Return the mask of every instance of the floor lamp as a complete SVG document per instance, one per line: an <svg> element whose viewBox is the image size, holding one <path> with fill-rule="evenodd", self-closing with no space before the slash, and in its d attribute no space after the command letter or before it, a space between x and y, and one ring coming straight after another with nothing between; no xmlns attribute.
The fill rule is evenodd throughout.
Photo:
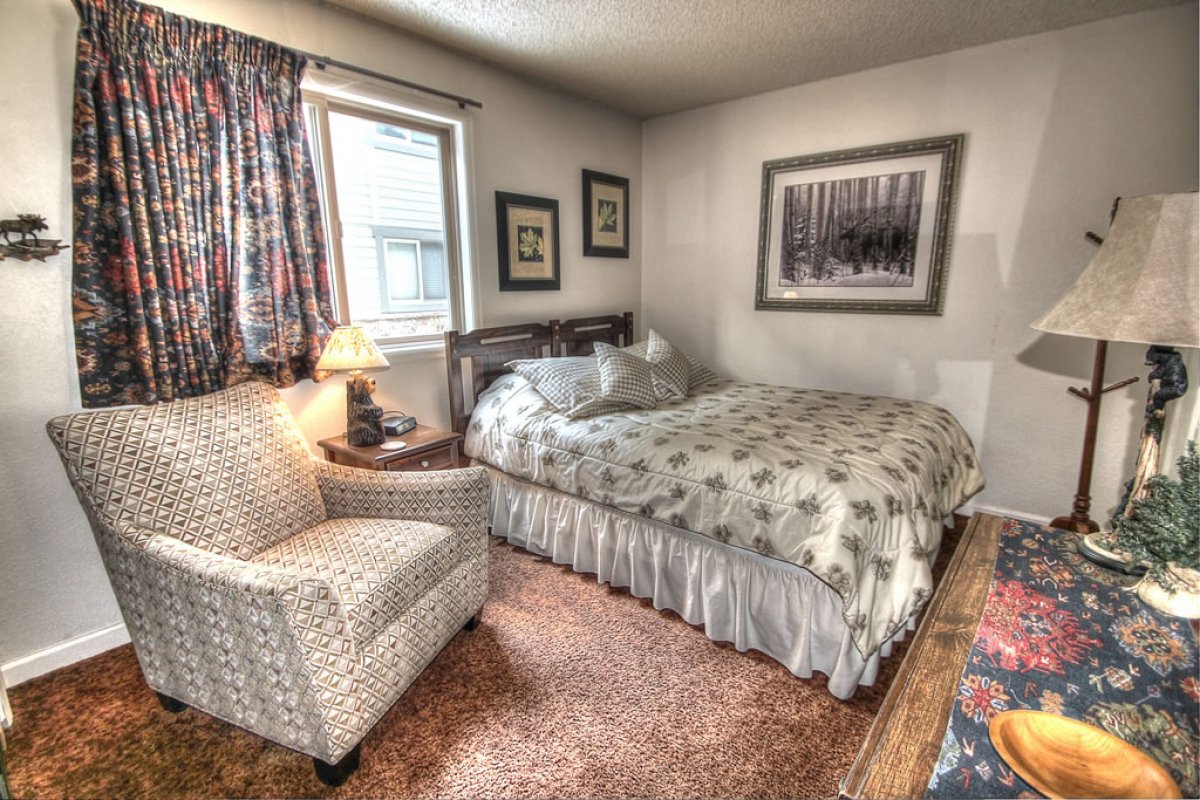
<svg viewBox="0 0 1200 800"><path fill-rule="evenodd" d="M1198 214L1200 206L1196 192L1117 199L1109 231L1084 273L1052 309L1031 325L1038 331L1095 339L1096 347L1091 383L1087 389L1069 388L1070 392L1089 403L1079 478L1072 514L1054 519L1050 526L1086 534L1098 531L1100 526L1090 518L1090 488L1101 395L1138 380L1133 378L1103 387L1107 343L1111 341L1148 344L1147 363L1154 364L1137 468L1122 507L1141 496L1146 479L1158 472L1158 446L1165 417L1165 403L1186 391L1186 373L1175 347L1200 347L1200 262L1197 249Z"/></svg>

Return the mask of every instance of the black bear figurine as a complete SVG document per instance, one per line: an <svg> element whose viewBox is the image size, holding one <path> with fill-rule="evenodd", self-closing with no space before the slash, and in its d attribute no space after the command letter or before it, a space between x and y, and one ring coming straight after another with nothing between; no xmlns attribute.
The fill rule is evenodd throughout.
<svg viewBox="0 0 1200 800"><path fill-rule="evenodd" d="M347 441L352 446L368 446L382 444L386 439L381 419L384 412L370 397L376 387L374 379L363 374L351 375L347 385Z"/></svg>

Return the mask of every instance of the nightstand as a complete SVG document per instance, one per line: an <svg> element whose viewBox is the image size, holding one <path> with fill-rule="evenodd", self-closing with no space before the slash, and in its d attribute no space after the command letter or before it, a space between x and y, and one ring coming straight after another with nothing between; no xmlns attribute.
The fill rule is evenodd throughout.
<svg viewBox="0 0 1200 800"><path fill-rule="evenodd" d="M459 445L463 438L461 434L440 430L419 424L415 429L397 437L388 437L388 441L404 441L409 446L399 451L382 450L380 446L355 447L347 444L345 434L320 440L318 444L324 451L327 461L347 466L385 471L429 471L459 468Z"/></svg>

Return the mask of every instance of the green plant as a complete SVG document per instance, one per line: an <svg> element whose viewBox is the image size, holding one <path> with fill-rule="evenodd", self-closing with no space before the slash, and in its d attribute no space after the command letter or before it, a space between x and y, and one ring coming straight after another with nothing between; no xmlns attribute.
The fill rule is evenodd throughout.
<svg viewBox="0 0 1200 800"><path fill-rule="evenodd" d="M1169 563L1200 570L1200 459L1195 441L1188 441L1186 453L1177 461L1178 479L1162 474L1151 477L1147 482L1150 493L1147 497L1134 501L1131 517L1119 519L1116 529L1118 547L1129 554L1135 562L1147 562L1149 575L1171 592L1175 581L1168 570Z"/></svg>

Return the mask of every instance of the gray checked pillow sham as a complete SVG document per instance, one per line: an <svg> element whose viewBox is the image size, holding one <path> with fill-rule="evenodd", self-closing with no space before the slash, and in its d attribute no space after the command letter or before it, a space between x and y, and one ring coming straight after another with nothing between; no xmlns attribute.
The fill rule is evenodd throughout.
<svg viewBox="0 0 1200 800"><path fill-rule="evenodd" d="M689 379L690 365L683 353L655 331L650 329L645 359L651 366L656 394L659 400L688 397Z"/></svg>
<svg viewBox="0 0 1200 800"><path fill-rule="evenodd" d="M507 362L506 366L525 379L555 408L569 418L579 419L631 408L629 403L617 401L604 396L598 359L594 357L559 357L551 358L518 360Z"/></svg>
<svg viewBox="0 0 1200 800"><path fill-rule="evenodd" d="M596 352L601 381L602 396L606 399L627 403L636 408L651 409L657 405L656 384L651 363L606 342L596 342L594 346Z"/></svg>
<svg viewBox="0 0 1200 800"><path fill-rule="evenodd" d="M684 396L690 395L694 389L701 385L718 380L719 376L711 369L694 359L690 354L678 348L673 348L683 356L688 365L688 382L687 391ZM650 344L648 339L623 348L624 351L642 358L647 358Z"/></svg>

